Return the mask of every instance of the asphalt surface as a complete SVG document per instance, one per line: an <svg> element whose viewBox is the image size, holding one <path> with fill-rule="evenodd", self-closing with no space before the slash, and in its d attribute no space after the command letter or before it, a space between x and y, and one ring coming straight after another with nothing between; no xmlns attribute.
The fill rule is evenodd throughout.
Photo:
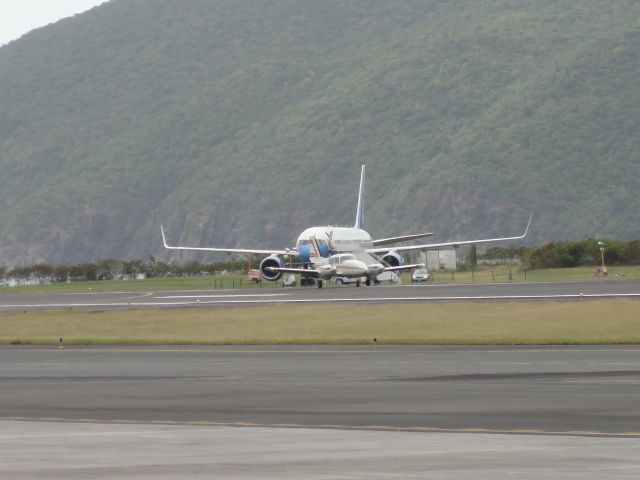
<svg viewBox="0 0 640 480"><path fill-rule="evenodd" d="M192 291L124 292L16 295L8 293L0 295L0 311L61 308L79 308L104 310L128 308L158 308L188 306L210 307L224 305L246 306L280 304L371 303L477 301L507 301L564 300L610 298L627 298L640 299L640 280L620 280L609 279L600 281L562 282L542 282L440 285L423 284L395 286L383 285L358 288L354 286L320 289L311 287L301 288L279 288Z"/></svg>
<svg viewBox="0 0 640 480"><path fill-rule="evenodd" d="M598 347L335 347L227 347L47 348L7 346L0 348L0 417L4 419L33 419L50 418L68 420L201 423L213 425L281 425L315 427L461 431L567 433L640 437L640 346Z"/></svg>
<svg viewBox="0 0 640 480"><path fill-rule="evenodd" d="M0 478L29 479L249 478L298 479L389 478L484 479L506 478L601 479L640 477L640 346L533 347L319 347L65 347L4 346L0 348Z"/></svg>
<svg viewBox="0 0 640 480"><path fill-rule="evenodd" d="M535 347L371 347L66 347L0 346L0 478L35 479L243 478L304 479L380 478L491 479L500 478L619 479L640 478L640 346ZM564 300L640 296L640 282L633 281L431 286L379 286L370 288L201 291L0 296L0 310L43 308L84 308L92 310L127 308L245 306L270 304L477 301Z"/></svg>

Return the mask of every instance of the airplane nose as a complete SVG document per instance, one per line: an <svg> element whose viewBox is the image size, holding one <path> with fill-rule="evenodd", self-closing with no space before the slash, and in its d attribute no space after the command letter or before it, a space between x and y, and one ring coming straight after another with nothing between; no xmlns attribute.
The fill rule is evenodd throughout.
<svg viewBox="0 0 640 480"><path fill-rule="evenodd" d="M357 260L349 260L344 262L345 267L349 267L349 270L354 274L360 274L365 275L368 271L368 267L364 262Z"/></svg>

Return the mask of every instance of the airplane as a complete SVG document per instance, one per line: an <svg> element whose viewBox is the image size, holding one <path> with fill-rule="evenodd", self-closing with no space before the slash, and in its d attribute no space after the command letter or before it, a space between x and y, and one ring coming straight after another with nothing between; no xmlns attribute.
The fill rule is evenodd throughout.
<svg viewBox="0 0 640 480"><path fill-rule="evenodd" d="M360 287L360 279L364 277L366 286L379 282L378 277L385 272L394 272L423 267L423 264L407 264L401 253L413 250L425 250L465 245L516 240L524 238L527 234L532 220L530 216L525 232L518 236L401 246L395 244L432 236L434 233L422 233L375 239L363 229L363 220L365 165L362 165L354 227L317 226L306 229L299 235L294 249L287 248L282 250L179 246L168 245L162 224L161 231L164 247L171 250L178 250L267 255L261 262L259 268L262 277L269 281L277 281L286 273L301 274L301 285L316 285L322 289L323 282L335 277L357 278L356 285ZM298 267L285 267L285 259L297 258Z"/></svg>

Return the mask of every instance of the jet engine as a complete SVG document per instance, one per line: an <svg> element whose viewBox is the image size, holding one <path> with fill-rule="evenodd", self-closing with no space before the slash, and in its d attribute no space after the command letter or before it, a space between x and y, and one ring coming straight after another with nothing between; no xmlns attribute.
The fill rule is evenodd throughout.
<svg viewBox="0 0 640 480"><path fill-rule="evenodd" d="M274 281L278 280L282 277L283 273L278 271L269 270L269 267L281 268L284 267L284 261L279 257L275 255L271 255L263 260L260 264L260 270L261 274L266 280L270 281Z"/></svg>
<svg viewBox="0 0 640 480"><path fill-rule="evenodd" d="M382 258L383 261L391 267L396 267L401 266L406 264L405 259L397 252L392 251L385 254Z"/></svg>

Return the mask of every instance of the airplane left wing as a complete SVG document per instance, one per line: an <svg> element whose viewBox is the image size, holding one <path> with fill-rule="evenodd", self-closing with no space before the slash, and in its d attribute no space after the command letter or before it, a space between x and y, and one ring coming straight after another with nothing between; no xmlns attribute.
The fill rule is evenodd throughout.
<svg viewBox="0 0 640 480"><path fill-rule="evenodd" d="M287 250L270 250L248 249L223 248L211 247L202 247L180 246L172 246L167 243L163 227L161 224L161 231L164 247L168 249L177 250L198 251L215 252L228 253L251 254L278 255L291 255L296 256L298 252Z"/></svg>
<svg viewBox="0 0 640 480"><path fill-rule="evenodd" d="M295 268L285 267L266 267L266 270L273 272L279 272L286 273L299 274L304 277L317 278L322 275L321 274L320 270L312 269Z"/></svg>
<svg viewBox="0 0 640 480"><path fill-rule="evenodd" d="M524 233L518 236L495 238L471 240L438 243L419 245L397 247L375 248L365 250L369 253L374 253L374 254L387 252L392 250L396 252L415 250L424 250L435 249L445 247L457 247L462 245L466 245L484 243L503 241L518 240L526 237L532 220L533 214L530 217Z"/></svg>

